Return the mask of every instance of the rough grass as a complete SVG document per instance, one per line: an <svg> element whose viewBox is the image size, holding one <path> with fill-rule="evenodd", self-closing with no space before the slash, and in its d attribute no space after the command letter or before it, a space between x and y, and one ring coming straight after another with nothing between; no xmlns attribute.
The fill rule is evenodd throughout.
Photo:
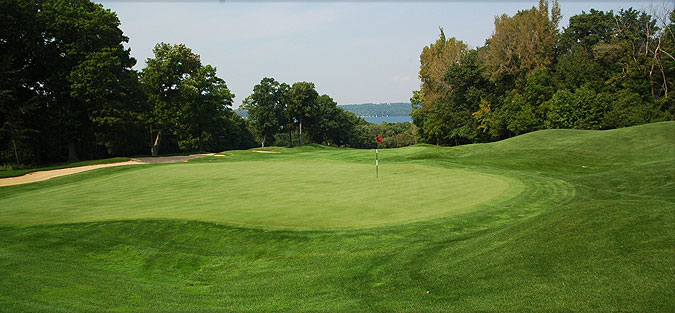
<svg viewBox="0 0 675 313"><path fill-rule="evenodd" d="M516 196L485 202L472 209L415 222L396 221L380 227L304 231L234 226L228 223L154 218L39 225L14 223L10 225L4 201L30 195L92 180L120 177L144 171L162 172L182 165L149 165L130 168L109 168L33 184L0 188L0 210L4 214L0 237L0 311L137 311L228 312L232 311L381 312L522 312L527 311L674 312L675 308L675 122L669 122L609 131L542 131L496 143L449 148L421 146L382 151L383 164L437 168L446 172L463 171L513 179L524 186ZM227 152L225 157L201 158L182 167L211 164L234 168L254 163L313 164L321 162L372 165L372 157L364 157L364 150L309 148L279 149L279 154L254 153L249 151ZM420 183L422 187L442 193L446 186ZM69 208L87 214L87 207ZM26 217L15 211L16 220Z"/></svg>

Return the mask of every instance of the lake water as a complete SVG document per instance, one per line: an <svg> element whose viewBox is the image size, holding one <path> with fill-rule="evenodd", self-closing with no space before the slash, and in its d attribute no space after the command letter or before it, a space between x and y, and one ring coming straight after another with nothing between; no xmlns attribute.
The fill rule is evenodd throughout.
<svg viewBox="0 0 675 313"><path fill-rule="evenodd" d="M378 117L363 117L365 120L371 123L380 124L383 122L391 123L410 122L412 123L412 120L410 116L380 116Z"/></svg>

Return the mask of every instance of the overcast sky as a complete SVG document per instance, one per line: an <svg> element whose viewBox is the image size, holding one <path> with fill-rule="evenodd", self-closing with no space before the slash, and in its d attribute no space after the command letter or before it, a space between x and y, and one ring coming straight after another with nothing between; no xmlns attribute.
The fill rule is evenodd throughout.
<svg viewBox="0 0 675 313"><path fill-rule="evenodd" d="M408 102L413 90L419 89L419 56L423 47L436 40L442 26L447 37L455 37L473 47L482 46L494 29L494 17L505 13L510 15L536 5L537 1L522 2L486 1L463 2L449 1L410 2L400 1L372 1L363 3L352 1L301 1L291 2L269 1L238 2L216 1L185 2L179 1L140 1L99 1L104 7L116 12L121 22L121 28L130 39L128 45L138 62L136 69L143 69L146 58L153 57L152 49L157 42L182 43L201 56L202 63L216 66L218 74L236 95L234 107L238 107L256 84L264 77L272 77L279 81L289 83L304 81L315 82L319 94L328 94L340 104L399 102ZM566 26L569 17L593 8L605 11L631 7L649 11L651 4L647 1L561 1L563 20L560 26ZM667 2L655 2L654 5L663 7Z"/></svg>

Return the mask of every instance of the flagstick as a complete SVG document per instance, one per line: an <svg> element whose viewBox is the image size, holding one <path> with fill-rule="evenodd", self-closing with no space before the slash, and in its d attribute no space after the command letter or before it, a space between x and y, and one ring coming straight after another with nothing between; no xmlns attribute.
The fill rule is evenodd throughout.
<svg viewBox="0 0 675 313"><path fill-rule="evenodd" d="M376 178L379 178L379 163L378 154L378 150L376 147Z"/></svg>

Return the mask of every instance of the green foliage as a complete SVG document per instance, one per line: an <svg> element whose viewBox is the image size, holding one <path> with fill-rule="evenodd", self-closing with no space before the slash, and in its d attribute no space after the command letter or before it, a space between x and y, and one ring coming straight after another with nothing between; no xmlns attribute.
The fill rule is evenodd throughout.
<svg viewBox="0 0 675 313"><path fill-rule="evenodd" d="M508 86L523 78L535 69L550 66L554 61L554 53L553 49L556 42L558 13L556 12L557 2L553 2L553 8L549 14L548 1L540 0L538 8L533 7L528 10L521 10L511 18L506 14L495 18L495 31L486 44L486 65L489 70L488 74L491 80Z"/></svg>
<svg viewBox="0 0 675 313"><path fill-rule="evenodd" d="M319 95L315 89L314 83L308 82L296 82L291 87L289 91L289 99L288 110L290 119L295 121L295 122L299 127L299 142L301 146L303 143L303 136L302 131L303 121L305 121L309 124L316 122L314 118L317 107L316 101Z"/></svg>
<svg viewBox="0 0 675 313"><path fill-rule="evenodd" d="M422 82L420 92L425 95L424 101L431 103L443 100L444 96L450 91L450 85L444 80L446 71L449 66L457 63L468 50L468 46L463 42L454 38L446 39L443 29L441 27L439 37L436 42L424 47L420 56L420 66L419 77Z"/></svg>
<svg viewBox="0 0 675 313"><path fill-rule="evenodd" d="M417 143L417 139L414 132L414 125L408 122L398 123L388 123L384 122L380 124L366 123L365 122L357 125L355 129L354 134L350 140L349 146L357 148L364 148L371 149L379 147L382 148L398 148L413 145ZM383 143L379 144L374 140L377 136L382 137Z"/></svg>
<svg viewBox="0 0 675 313"><path fill-rule="evenodd" d="M541 123L536 113L537 108L532 104L528 102L526 97L516 92L510 92L504 97L504 101L500 109L499 114L503 124L511 135L520 135L537 129Z"/></svg>
<svg viewBox="0 0 675 313"><path fill-rule="evenodd" d="M147 123L154 138L151 151L153 155L158 155L163 136L167 136L181 151L203 151L208 148L216 151L221 150L229 146L222 137L230 135L226 133L227 125L233 117L231 107L234 96L227 87L225 81L217 76L215 67L201 64L200 56L192 52L189 48L182 44L173 45L165 43L158 43L153 50L155 57L147 60L147 66L141 73L141 80L145 87L149 103L151 107L146 116ZM241 131L242 127L235 127L236 133ZM234 147L240 147L238 143Z"/></svg>
<svg viewBox="0 0 675 313"><path fill-rule="evenodd" d="M549 128L593 129L598 129L602 128L604 115L607 110L607 103L600 98L591 88L585 87L577 89L573 93L565 89L562 89L556 92L548 103L549 110L545 124Z"/></svg>
<svg viewBox="0 0 675 313"><path fill-rule="evenodd" d="M141 73L141 80L145 87L149 102L152 108L147 116L147 120L152 134L155 138L151 151L153 156L159 155L159 146L163 133L169 133L178 134L183 131L180 118L183 110L183 100L187 98L192 88L185 83L191 76L195 75L198 69L202 66L199 55L195 54L183 44L172 45L165 43L158 43L153 50L155 57L146 59L147 65Z"/></svg>
<svg viewBox="0 0 675 313"><path fill-rule="evenodd" d="M467 143L477 136L477 129L472 114L478 110L482 98L486 97L492 85L483 75L481 63L477 51L470 51L463 54L459 61L448 66L447 70L443 75L442 81L449 89L443 97L436 96L437 101L431 102L423 90L413 95L413 111L411 115L414 123L418 126L418 136L422 141L438 144L454 144Z"/></svg>
<svg viewBox="0 0 675 313"><path fill-rule="evenodd" d="M199 68L194 75L185 80L185 90L181 115L181 124L184 129L184 140L196 139L198 145L182 150L193 151L205 151L205 142L215 134L224 130L223 119L226 111L231 111L231 107L234 96L227 87L225 81L216 76L216 68L208 65ZM214 146L212 151L222 150L222 147Z"/></svg>
<svg viewBox="0 0 675 313"><path fill-rule="evenodd" d="M253 94L244 100L242 108L247 111L248 118L253 122L258 133L261 137L261 144L264 148L266 142L270 145L274 144L274 135L281 130L284 123L286 106L288 105L287 101L287 95L288 85L280 83L273 79L265 77L253 89Z"/></svg>
<svg viewBox="0 0 675 313"><path fill-rule="evenodd" d="M2 74L0 112L1 157L5 160L8 153L13 155L12 161L38 163L69 159L76 160L79 155L92 155L98 146L104 146L109 154L125 153L134 150L134 138L129 138L129 149L125 151L118 135L133 132L131 125L139 104L133 95L137 89L135 75L131 69L135 62L123 45L128 40L119 28L120 22L115 14L99 5L87 0L57 1L53 0L27 1L6 0L1 2L0 49L1 58L0 70ZM109 127L114 124L121 127L117 134ZM129 96L129 101L114 98Z"/></svg>
<svg viewBox="0 0 675 313"><path fill-rule="evenodd" d="M105 48L98 52L89 54L71 73L69 79L72 88L71 95L87 106L95 137L98 142L103 144L110 155L130 155L140 151L145 145L145 136L139 136L143 132L142 123L142 114L147 110L146 103L139 85L137 73L130 69L136 61L128 58L128 53L120 49Z"/></svg>
<svg viewBox="0 0 675 313"><path fill-rule="evenodd" d="M420 59L420 77L423 89L413 93L411 118L417 127L416 133L421 142L436 144L453 145L497 140L546 128L609 129L671 119L675 116L675 101L668 91L673 90L675 67L673 29L674 11L654 17L649 14L632 9L622 10L617 13L593 10L571 17L567 28L558 34L557 26L560 18L560 9L556 1L551 4L541 0L538 7L520 11L513 16L504 15L496 18L494 35L482 47L462 52L462 57L454 62L436 62L437 67L429 67L430 60L441 60L442 51L439 41L423 49ZM437 88L424 88L426 82L435 80L423 75L438 75L443 72L444 84L436 84ZM433 51L435 59L425 55Z"/></svg>
<svg viewBox="0 0 675 313"><path fill-rule="evenodd" d="M639 94L626 90L622 90L615 94L609 95L610 107L603 120L603 124L604 128L616 128L644 124L656 121L662 120L663 112L659 111L650 103L643 101Z"/></svg>
<svg viewBox="0 0 675 313"><path fill-rule="evenodd" d="M555 78L557 87L573 90L582 86L587 85L597 91L609 90L609 86L606 86L605 82L608 78L608 72L603 65L594 59L593 53L586 50L579 46L575 46L572 50L558 58L558 62L556 65Z"/></svg>
<svg viewBox="0 0 675 313"><path fill-rule="evenodd" d="M414 144L416 140L410 123L383 124L379 125L368 123L354 113L344 109L345 106L340 106L329 96L324 94L319 96L313 83L307 82L296 82L290 88L287 84L277 82L271 78L264 78L259 85L255 85L253 94L245 99L242 108L255 127L258 139L267 143L272 143L282 146L293 146L293 138L298 139L299 143L310 142L331 146L362 148L373 148L377 146L375 139L378 135L385 137L385 147L400 147ZM357 109L361 112L391 112L392 105L383 105L365 104L363 108ZM354 110L354 106L346 106L347 109ZM399 125L408 125L403 127Z"/></svg>

